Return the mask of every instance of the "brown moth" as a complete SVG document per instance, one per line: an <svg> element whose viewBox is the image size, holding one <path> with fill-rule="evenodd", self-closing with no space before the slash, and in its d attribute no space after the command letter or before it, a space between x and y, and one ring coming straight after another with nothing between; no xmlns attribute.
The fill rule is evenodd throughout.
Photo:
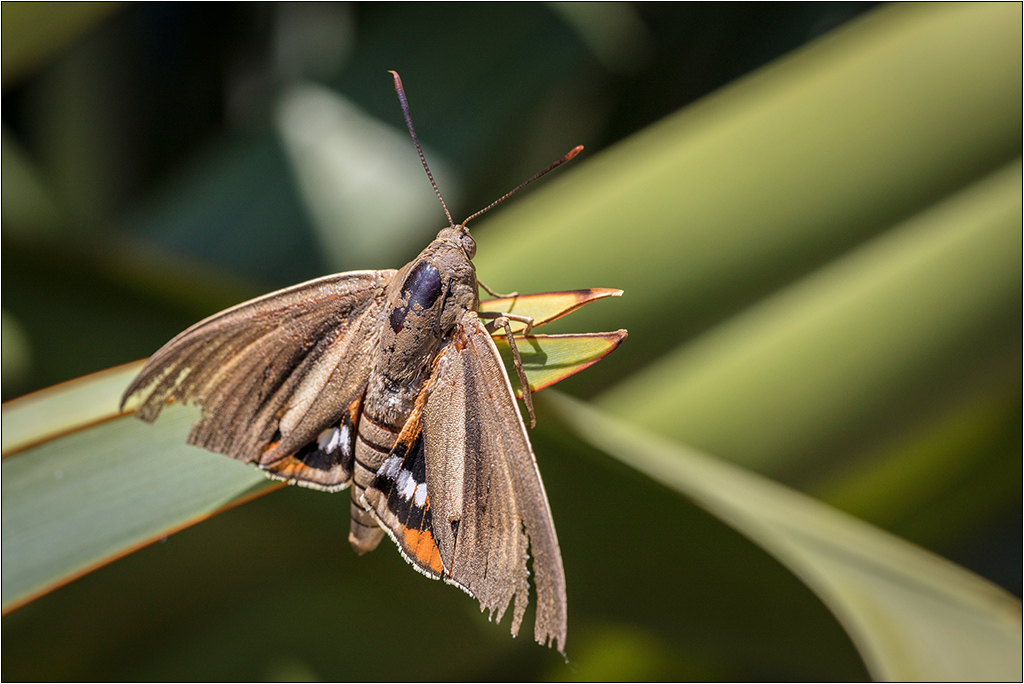
<svg viewBox="0 0 1024 684"><path fill-rule="evenodd" d="M564 573L557 536L539 471L504 365L482 317L493 318L491 329L504 329L515 357L521 387L528 388L509 325L509 318L531 325L530 319L479 311L478 282L472 260L477 248L465 224L455 225L445 207L450 223L412 262L398 270L356 271L319 278L240 304L197 323L156 352L127 390L121 403L136 400L138 418L151 423L169 400L199 404L203 412L188 437L189 443L256 465L273 478L329 492L352 486L349 542L358 554L374 550L386 532L417 571L462 588L499 619L515 597L511 631L516 635L528 602L528 551L532 554L537 603L534 639L564 652L567 607ZM400 79L392 72L407 124L432 186L438 192L416 139ZM576 155L578 147L529 182ZM522 393L533 422L529 390Z"/></svg>

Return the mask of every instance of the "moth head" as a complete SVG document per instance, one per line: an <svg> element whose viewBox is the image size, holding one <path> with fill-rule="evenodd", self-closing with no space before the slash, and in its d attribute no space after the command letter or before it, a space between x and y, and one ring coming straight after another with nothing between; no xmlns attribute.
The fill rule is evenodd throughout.
<svg viewBox="0 0 1024 684"><path fill-rule="evenodd" d="M475 256L476 252L476 244L467 227L463 224L444 228L437 235L437 239L451 242L459 246L466 255L468 259L472 260Z"/></svg>

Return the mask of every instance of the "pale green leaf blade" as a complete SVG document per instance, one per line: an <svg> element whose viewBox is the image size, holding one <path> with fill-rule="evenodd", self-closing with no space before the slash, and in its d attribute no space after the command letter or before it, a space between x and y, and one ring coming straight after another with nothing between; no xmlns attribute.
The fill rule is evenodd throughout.
<svg viewBox="0 0 1024 684"><path fill-rule="evenodd" d="M104 421L119 416L118 405L125 387L141 369L144 362L140 361L105 370L24 396L3 404L2 452L5 456L87 425Z"/></svg>
<svg viewBox="0 0 1024 684"><path fill-rule="evenodd" d="M675 489L758 544L791 570L815 592L844 626L874 677L881 680L931 680L998 681L1019 679L1021 668L1021 603L1006 591L944 559L811 498L751 472L626 425L569 397L546 394L549 404L583 441Z"/></svg>
<svg viewBox="0 0 1024 684"><path fill-rule="evenodd" d="M611 288L592 288L588 289L523 295L480 301L479 311L507 313L532 317L534 329L544 324L565 316L590 303L608 297L620 297L623 291ZM515 334L525 329L525 323L511 320L510 325Z"/></svg>
<svg viewBox="0 0 1024 684"><path fill-rule="evenodd" d="M128 552L208 516L245 495L274 487L253 467L186 445L189 428L198 417L196 408L169 405L152 426L119 414L118 406L125 387L140 368L138 362L78 379L5 404L3 413L5 449L11 455L2 461L3 497L3 606L8 611ZM622 332L522 338L524 364L539 389L592 365L616 348L626 334Z"/></svg>
<svg viewBox="0 0 1024 684"><path fill-rule="evenodd" d="M613 332L554 335L519 336L515 338L525 372L532 391L537 392L589 367L614 351L627 335L625 329ZM513 363L511 351L505 338L495 336L494 340L507 368L511 368ZM516 376L510 372L510 377Z"/></svg>
<svg viewBox="0 0 1024 684"><path fill-rule="evenodd" d="M2 587L5 612L128 552L208 516L242 496L272 485L254 468L185 444L190 425L199 417L196 408L169 405L158 422L148 425L127 415L97 423L96 417L117 415L117 403L129 379L123 368L49 389L38 398L3 415L3 433L13 432L22 420L32 428L20 431L20 440L36 441L39 436L52 437L2 460ZM76 426L59 412L69 407L79 407Z"/></svg>

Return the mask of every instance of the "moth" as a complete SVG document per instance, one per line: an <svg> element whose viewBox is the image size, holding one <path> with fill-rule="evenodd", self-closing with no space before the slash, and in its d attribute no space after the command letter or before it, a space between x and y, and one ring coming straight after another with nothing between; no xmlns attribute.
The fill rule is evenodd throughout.
<svg viewBox="0 0 1024 684"><path fill-rule="evenodd" d="M497 202L458 225L452 221L418 143L400 77L391 71L410 135L450 224L413 260L401 269L356 271L319 278L237 305L193 325L156 352L124 393L122 408L132 399L139 419L153 422L168 401L197 403L203 411L187 442L256 465L272 478L331 492L352 487L349 542L359 555L373 550L387 533L409 563L424 574L460 587L500 620L514 598L511 632L517 634L529 599L529 555L537 596L534 639L564 652L567 615L565 578L559 545L543 484L511 384L490 331L503 328L509 340L532 425L530 394L509 321L518 319L528 331L532 320L478 311L480 301L473 259L477 247L465 224ZM579 146L516 190L571 158L583 148Z"/></svg>

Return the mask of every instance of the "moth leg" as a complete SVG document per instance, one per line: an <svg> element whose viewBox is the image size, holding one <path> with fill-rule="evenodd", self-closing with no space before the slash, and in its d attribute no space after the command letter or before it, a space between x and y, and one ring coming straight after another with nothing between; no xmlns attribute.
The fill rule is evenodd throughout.
<svg viewBox="0 0 1024 684"><path fill-rule="evenodd" d="M503 318L522 323L526 326L522 334L526 335L532 330L534 323L533 317L524 315L486 311L477 311L478 318L484 319L488 318L495 319L486 326L489 332L493 332L501 324L500 319Z"/></svg>
<svg viewBox="0 0 1024 684"><path fill-rule="evenodd" d="M494 325L503 327L513 355L514 366L517 372L522 393L522 397L530 418L530 429L535 428L536 422L530 388L516 343L511 329L510 322L511 315L505 314L494 320ZM519 316L514 318L527 324L527 333L532 326L532 318Z"/></svg>
<svg viewBox="0 0 1024 684"><path fill-rule="evenodd" d="M511 298L516 297L520 294L516 291L510 293L504 294L496 292L490 288L478 278L477 280L477 284L493 297L500 298Z"/></svg>

